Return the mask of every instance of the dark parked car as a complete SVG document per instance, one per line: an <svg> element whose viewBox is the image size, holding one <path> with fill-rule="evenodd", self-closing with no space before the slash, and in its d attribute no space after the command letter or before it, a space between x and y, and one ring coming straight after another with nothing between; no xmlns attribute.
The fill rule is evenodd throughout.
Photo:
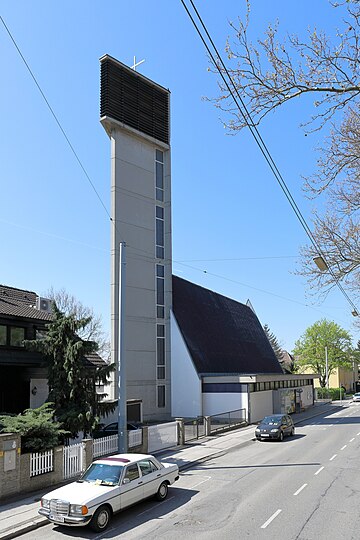
<svg viewBox="0 0 360 540"><path fill-rule="evenodd" d="M270 439L275 439L279 441L283 440L284 436L293 436L295 432L295 428L292 420L290 416L285 414L275 414L273 415L267 416L263 419L255 430L255 435L257 440Z"/></svg>
<svg viewBox="0 0 360 540"><path fill-rule="evenodd" d="M93 433L93 437L96 438L106 437L112 435L117 435L118 433L118 422L114 422L107 425L102 428L98 429ZM133 423L128 421L127 426L127 431L139 429L141 428L141 424Z"/></svg>

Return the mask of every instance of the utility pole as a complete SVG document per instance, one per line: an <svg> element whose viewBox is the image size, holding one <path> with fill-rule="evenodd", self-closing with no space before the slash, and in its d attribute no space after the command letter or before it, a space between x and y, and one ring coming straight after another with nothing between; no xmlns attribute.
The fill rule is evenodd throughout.
<svg viewBox="0 0 360 540"><path fill-rule="evenodd" d="M119 317L118 330L119 334L118 359L118 447L119 453L127 453L127 409L126 386L126 369L125 346L125 297L126 275L126 256L125 254L126 242L120 242L119 251Z"/></svg>
<svg viewBox="0 0 360 540"><path fill-rule="evenodd" d="M325 354L326 372L326 382L327 394L328 394L329 386L329 381L328 364L328 350L326 345L325 348ZM326 396L329 397L328 395Z"/></svg>

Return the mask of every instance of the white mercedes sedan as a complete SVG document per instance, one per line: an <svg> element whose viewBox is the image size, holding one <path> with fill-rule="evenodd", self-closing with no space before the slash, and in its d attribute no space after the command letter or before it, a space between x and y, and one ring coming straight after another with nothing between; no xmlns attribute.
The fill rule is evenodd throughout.
<svg viewBox="0 0 360 540"><path fill-rule="evenodd" d="M105 530L113 514L146 498L154 496L160 501L166 498L169 486L179 479L179 470L177 464L161 463L152 455L138 454L119 454L95 460L78 480L48 493L42 497L39 514L45 516L52 522L59 525L74 526L83 526L89 524L92 529L98 532Z"/></svg>

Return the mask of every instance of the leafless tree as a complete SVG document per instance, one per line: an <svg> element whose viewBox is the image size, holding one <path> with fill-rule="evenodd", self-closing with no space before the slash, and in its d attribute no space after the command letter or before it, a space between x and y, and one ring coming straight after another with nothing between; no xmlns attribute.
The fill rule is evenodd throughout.
<svg viewBox="0 0 360 540"><path fill-rule="evenodd" d="M95 341L98 345L98 354L106 361L110 362L110 344L108 335L104 331L101 316L95 315L93 309L85 306L72 295L63 288L59 290L55 290L52 286L45 294L47 298L54 300L59 310L67 315L73 314L78 319L84 319L89 318L89 322L83 329L79 337L87 341Z"/></svg>
<svg viewBox="0 0 360 540"><path fill-rule="evenodd" d="M244 22L240 18L237 24L230 23L234 40L229 38L226 44L226 51L230 67L228 71L236 90L242 98L250 115L252 124L256 126L270 113L298 98L313 96L313 113L301 124L307 133L330 127L322 145L318 148L319 154L316 173L305 179L305 189L308 197L313 198L324 194L326 198L326 209L323 215L314 214L314 236L326 258L330 271L323 274L310 262L318 253L312 244L301 249L302 261L299 273L306 276L313 291L327 293L339 280L348 285L359 297L360 289L360 237L359 233L360 177L360 1L329 2L338 11L340 28L331 36L315 28L308 29L304 39L289 33L279 38L280 23L276 22L266 29L264 39L258 39L255 45L249 40L250 18L250 2ZM239 111L225 84L219 81L220 94L212 101L225 115L224 123L230 133L235 133L247 126L244 117ZM217 73L219 69L227 77L221 63L209 69Z"/></svg>

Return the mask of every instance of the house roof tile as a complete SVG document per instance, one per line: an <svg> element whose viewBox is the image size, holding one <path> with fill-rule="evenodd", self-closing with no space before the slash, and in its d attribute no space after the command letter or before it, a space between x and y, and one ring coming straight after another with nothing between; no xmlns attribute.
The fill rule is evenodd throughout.
<svg viewBox="0 0 360 540"><path fill-rule="evenodd" d="M33 319L41 321L52 321L52 314L36 308L36 300L37 296L35 292L15 288L4 285L0 285L0 316L7 316L20 317L28 319Z"/></svg>
<svg viewBox="0 0 360 540"><path fill-rule="evenodd" d="M52 313L37 309L36 306L36 299L38 295L34 292L16 288L4 285L0 285L0 317L13 317L27 319L32 319L44 323L52 321L53 317ZM85 356L88 366L98 367L107 363L96 353L92 353ZM42 357L37 353L27 353L25 350L23 356L17 352L14 359L12 357L12 362L23 362L25 357L37 358L38 360ZM6 354L9 355L8 350ZM3 357L5 354L3 351Z"/></svg>

